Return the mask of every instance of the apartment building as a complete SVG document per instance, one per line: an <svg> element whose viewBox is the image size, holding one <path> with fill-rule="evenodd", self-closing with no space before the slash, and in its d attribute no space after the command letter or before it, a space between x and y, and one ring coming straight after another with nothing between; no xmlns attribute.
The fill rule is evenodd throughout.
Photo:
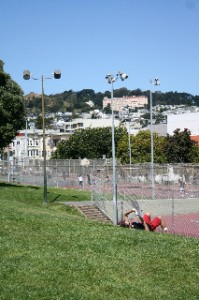
<svg viewBox="0 0 199 300"><path fill-rule="evenodd" d="M78 118L73 120L69 122L65 122L63 126L64 133L65 132L71 134L75 132L77 130L89 128L96 128L100 127L102 128L107 127L111 127L112 125L112 118L110 117L111 118L90 119L86 119ZM120 124L120 120L116 119L115 118L114 123L115 127L118 127Z"/></svg>
<svg viewBox="0 0 199 300"><path fill-rule="evenodd" d="M16 158L19 160L23 160L27 158L32 158L43 159L43 132L42 130L38 130L26 129L28 130L23 130L19 131L17 135L13 141L10 145L9 148L11 156ZM57 144L62 140L68 140L69 138L69 134L64 132L61 133L60 130L47 130L45 131L46 153L46 159L50 159L52 154L56 149L57 148Z"/></svg>
<svg viewBox="0 0 199 300"><path fill-rule="evenodd" d="M128 107L133 109L134 108L140 108L145 107L148 103L148 98L145 96L123 96L125 97L117 98L113 98L113 101L114 111L118 111L118 112L122 111L123 108L128 106ZM111 107L111 99L106 97L104 97L103 102L103 110L106 106L110 105Z"/></svg>
<svg viewBox="0 0 199 300"><path fill-rule="evenodd" d="M43 159L43 130L31 129L25 130L20 130L17 135L13 141L9 146L10 158L14 157L19 160L24 160L28 158L33 159L33 158L38 159ZM46 154L46 158L50 159L52 154L57 148L58 143L63 140L68 140L71 134L72 134L77 130L89 128L106 127L112 127L112 119L111 118L107 119L75 119L70 122L64 122L63 129L55 130L45 130ZM117 118L114 122L116 127L120 125L120 122Z"/></svg>

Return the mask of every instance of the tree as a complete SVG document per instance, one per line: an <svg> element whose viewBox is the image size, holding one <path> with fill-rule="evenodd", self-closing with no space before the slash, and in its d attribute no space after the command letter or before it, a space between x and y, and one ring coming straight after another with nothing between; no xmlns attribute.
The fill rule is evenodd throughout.
<svg viewBox="0 0 199 300"><path fill-rule="evenodd" d="M197 152L195 146L196 146L196 142L192 140L191 139L191 135L190 130L186 129L183 130L185 131L180 131L180 129L176 129L173 135L171 135L167 134L165 152L167 159L168 163L189 163L194 161L194 153L196 153Z"/></svg>
<svg viewBox="0 0 199 300"><path fill-rule="evenodd" d="M127 89L128 88L123 88L125 87L118 89L114 90L114 97L122 98L124 96L128 96L129 92Z"/></svg>
<svg viewBox="0 0 199 300"><path fill-rule="evenodd" d="M111 106L109 103L104 109L103 111L107 114L111 114L112 112Z"/></svg>
<svg viewBox="0 0 199 300"><path fill-rule="evenodd" d="M151 160L151 135L149 130L140 131L137 135L133 136L133 135L130 136L131 152L131 159L132 163L141 163L150 162ZM160 136L156 133L153 134L154 148L154 162L157 163L165 163L166 161L166 157L164 153L165 142L165 138ZM129 154L129 146L128 135L126 135L118 142L117 157L121 159L121 163L125 164L130 162Z"/></svg>
<svg viewBox="0 0 199 300"><path fill-rule="evenodd" d="M76 92L72 90L66 91L62 93L58 94L50 95L49 96L45 95L45 100L48 104L46 107L46 112L64 111L68 111L73 112L77 109L80 110L85 109L85 103L91 100L94 104L94 108L102 109L103 103L103 98L106 97L111 98L111 92L109 91L95 93L93 89L83 89L83 90ZM153 106L158 104L163 105L171 105L182 104L187 106L195 104L195 105L199 106L199 96L194 96L190 94L185 93L169 92L165 93L159 92L153 92ZM114 90L114 97L133 96L146 96L150 99L150 90L144 91L139 89L133 90L129 90L123 87L119 89ZM24 100L28 101L27 106L31 113L40 112L41 101L35 99L34 103L30 103L28 95ZM149 100L147 105L144 106L149 108L150 102Z"/></svg>
<svg viewBox="0 0 199 300"><path fill-rule="evenodd" d="M41 114L39 115L38 116L35 121L35 128L38 129L43 129L43 118ZM45 118L45 128L47 129L51 129L49 128L53 127L53 118Z"/></svg>
<svg viewBox="0 0 199 300"><path fill-rule="evenodd" d="M2 60L0 60L0 117L1 115L0 122L0 147L1 151L8 145L17 134L17 131L23 127L25 123L25 112L23 100L23 92L17 83L12 80L9 74L5 73L3 68L4 64Z"/></svg>
<svg viewBox="0 0 199 300"><path fill-rule="evenodd" d="M61 141L58 145L57 149L54 154L52 158L61 159L65 159L70 158L75 159L82 158L95 159L102 158L104 154L108 158L112 157L112 132L111 127L106 127L104 128L92 128L84 129L77 131L70 137L68 141ZM117 148L118 142L126 131L126 129L120 127L115 129L115 143Z"/></svg>
<svg viewBox="0 0 199 300"><path fill-rule="evenodd" d="M192 157L191 162L194 163L199 163L199 147L196 143L194 146L193 144L192 151Z"/></svg>
<svg viewBox="0 0 199 300"><path fill-rule="evenodd" d="M130 151L129 153L128 135L129 134L126 134L122 136L124 137L120 139L118 143L117 151L116 152L116 156L120 161L123 164L129 164L130 160L129 155ZM130 137L131 141L131 146L132 144L133 136Z"/></svg>

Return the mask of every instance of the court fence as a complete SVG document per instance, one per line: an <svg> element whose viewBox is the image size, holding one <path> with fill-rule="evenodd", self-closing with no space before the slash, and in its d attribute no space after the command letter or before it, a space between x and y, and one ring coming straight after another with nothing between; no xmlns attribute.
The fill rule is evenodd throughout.
<svg viewBox="0 0 199 300"><path fill-rule="evenodd" d="M151 164L136 164L134 165L116 165L117 202L118 222L122 219L125 211L133 207L136 203L142 212L150 211L152 216L161 215L167 224L170 233L178 234L184 236L199 237L199 164L184 164L162 165L154 164L154 181L151 177ZM79 159L75 160L47 160L46 164L47 178L47 182L50 187L68 188L92 190L92 199L98 208L113 221L114 215L112 165L111 160L106 159L96 160L83 160ZM27 185L42 186L44 181L43 174L43 160L28 159L21 161L17 160L9 161L0 161L0 181ZM83 178L83 186L80 186L78 180L80 174Z"/></svg>

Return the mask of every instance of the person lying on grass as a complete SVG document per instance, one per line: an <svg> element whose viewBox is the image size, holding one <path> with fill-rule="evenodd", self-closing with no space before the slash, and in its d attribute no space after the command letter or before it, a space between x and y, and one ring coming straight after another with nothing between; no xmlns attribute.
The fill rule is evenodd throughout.
<svg viewBox="0 0 199 300"><path fill-rule="evenodd" d="M157 227L159 227L160 226L163 232L167 232L168 230L168 229L164 223L164 222L161 216L156 217L151 220L151 216L150 212L145 213L143 217L142 216L135 208L130 209L132 210L127 211L124 215L124 220L123 220L120 222L118 224L123 227L130 228L139 229L149 231L155 231ZM136 218L129 219L129 215L134 212L136 214Z"/></svg>

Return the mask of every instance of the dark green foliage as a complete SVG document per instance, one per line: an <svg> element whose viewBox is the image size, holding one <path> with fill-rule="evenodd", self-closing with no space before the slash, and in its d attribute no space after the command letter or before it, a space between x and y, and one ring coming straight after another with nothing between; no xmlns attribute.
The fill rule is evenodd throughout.
<svg viewBox="0 0 199 300"><path fill-rule="evenodd" d="M156 92L154 93L153 94L153 105L161 104L164 105L181 105L181 104L189 106L194 104L193 103L195 98L193 95L187 93L169 92L164 93Z"/></svg>
<svg viewBox="0 0 199 300"><path fill-rule="evenodd" d="M69 140L60 142L54 155L53 158L60 159L75 159L82 158L95 159L102 158L104 154L108 158L112 157L112 131L110 127L104 128L90 128L77 131L71 136ZM191 140L189 130L185 129L182 133L179 129L176 129L173 136L167 135L167 137L162 137L155 133L153 134L154 152L154 163L184 163L199 162L199 148L195 141ZM151 161L151 136L150 131L145 131L141 131L135 136L131 135L130 139L131 143L131 159L132 163L143 163ZM115 129L115 146L117 159L123 164L128 164L130 160L129 155L129 143L128 134L125 128L119 127Z"/></svg>
<svg viewBox="0 0 199 300"><path fill-rule="evenodd" d="M173 134L172 136L168 134L166 139L167 139L165 151L166 156L169 163L189 163L193 161L193 152L195 148L193 147L197 144L196 143L195 141L191 140L190 136L191 134L189 130L188 129L184 129L184 131L180 131L180 129L176 129L174 132L174 136Z"/></svg>
<svg viewBox="0 0 199 300"><path fill-rule="evenodd" d="M127 88L122 88L114 90L114 97L121 98L124 96L129 96L129 90L128 92Z"/></svg>
<svg viewBox="0 0 199 300"><path fill-rule="evenodd" d="M0 149L2 149L9 144L16 135L18 130L21 129L25 122L24 116L25 112L24 109L23 96L23 92L16 82L11 79L10 75L5 73L3 69L4 64L0 59L0 117Z"/></svg>
<svg viewBox="0 0 199 300"><path fill-rule="evenodd" d="M43 129L43 119L41 114L39 115L38 116L35 121L35 128L38 129ZM53 118L45 118L45 128L48 129L52 128L53 127L52 123L53 125Z"/></svg>
<svg viewBox="0 0 199 300"><path fill-rule="evenodd" d="M64 141L60 142L54 155L54 158L61 159L71 158L75 159L82 158L95 159L102 158L104 154L108 158L112 157L112 130L110 126L105 128L90 128L77 131L72 135L68 141ZM126 132L126 129L122 128L115 128L115 142L117 147L118 142Z"/></svg>
<svg viewBox="0 0 199 300"><path fill-rule="evenodd" d="M151 160L151 136L150 131L146 130L142 131L140 131L137 135L133 136L133 134L130 138L131 144L131 162L134 163L141 163L150 162ZM165 144L166 140L164 137L161 137L156 133L153 134L154 146L154 162L157 163L165 163L166 161L166 157L164 153ZM117 157L121 162L123 164L129 164L130 160L129 155L129 145L128 136L126 133L119 141L117 149Z"/></svg>
<svg viewBox="0 0 199 300"><path fill-rule="evenodd" d="M191 140L190 133L191 132L187 129L181 132L179 128L174 131L174 135L165 137L161 137L156 133L153 134L154 150L154 163L199 163L199 148L196 142ZM150 131L141 131L135 136L131 136L131 157L132 163L142 163L151 161L151 136ZM129 163L129 145L128 138L127 134L119 141L117 149L117 157L121 162L123 164Z"/></svg>
<svg viewBox="0 0 199 300"><path fill-rule="evenodd" d="M62 93L58 94L50 95L49 96L45 95L46 108L46 112L56 112L60 111L75 112L75 110L84 111L89 111L90 107L87 103L90 99L94 104L94 108L98 109L102 109L102 104L104 96L105 97L111 98L111 92L109 91L95 93L93 89L83 89L83 90L76 92L72 90L66 91ZM190 94L186 93L169 92L165 93L159 92L153 92L153 105L177 105L181 104L189 106L194 104L199 107L199 96L194 96ZM143 91L139 89L133 90L129 90L125 87L118 89L114 90L114 97L133 96L139 96L143 95L146 96L150 99L149 91ZM41 109L41 100L38 98L31 99L31 101L27 95L26 100L26 106L29 111L35 113L40 113ZM149 102L148 107L149 109ZM1 77L0 80L1 83Z"/></svg>
<svg viewBox="0 0 199 300"><path fill-rule="evenodd" d="M104 113L108 114L112 114L111 106L109 103L104 109Z"/></svg>

